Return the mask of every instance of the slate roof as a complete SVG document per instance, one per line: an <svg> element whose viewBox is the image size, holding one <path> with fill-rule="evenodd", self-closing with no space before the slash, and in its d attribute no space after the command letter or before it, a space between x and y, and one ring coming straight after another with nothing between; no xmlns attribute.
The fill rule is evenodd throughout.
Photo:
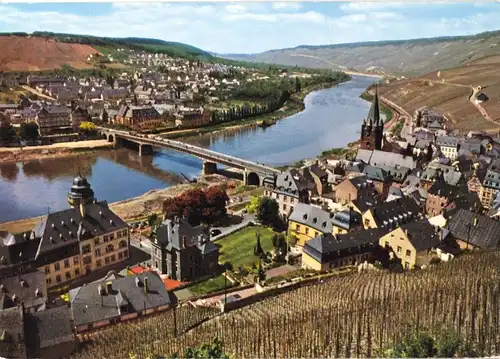
<svg viewBox="0 0 500 359"><path fill-rule="evenodd" d="M457 147L459 143L458 138L453 136L438 136L436 139L436 145L440 146L451 147Z"/></svg>
<svg viewBox="0 0 500 359"><path fill-rule="evenodd" d="M40 271L35 271L19 275L0 279L0 296L2 305L0 309L5 309L14 305L18 305L23 301L25 308L39 307L45 304L47 298L45 278L45 274Z"/></svg>
<svg viewBox="0 0 500 359"><path fill-rule="evenodd" d="M23 315L21 307L17 307L3 310L0 310L0 357L13 358L26 358L26 347L24 341L24 326Z"/></svg>
<svg viewBox="0 0 500 359"><path fill-rule="evenodd" d="M463 193L459 187L450 185L444 182L438 180L438 181L434 182L432 186L428 189L428 194L434 195L440 197L445 197L449 199L450 200L455 198Z"/></svg>
<svg viewBox="0 0 500 359"><path fill-rule="evenodd" d="M453 236L458 239L465 241L469 241L472 245L482 248L495 248L500 246L500 222L482 215L463 209L457 209L448 213L447 214L448 221L447 226ZM474 218L477 218L477 222L474 226Z"/></svg>
<svg viewBox="0 0 500 359"><path fill-rule="evenodd" d="M334 216L332 220L332 224L337 227L341 228L345 230L349 230L354 227L361 225L361 216L358 212L351 210L344 210L334 214Z"/></svg>
<svg viewBox="0 0 500 359"><path fill-rule="evenodd" d="M333 219L334 215L321 209L311 205L302 203L299 203L294 206L293 212L289 215L289 221L293 221L297 223L302 224L317 230L323 233L332 233Z"/></svg>
<svg viewBox="0 0 500 359"><path fill-rule="evenodd" d="M33 313L27 313L25 316L26 340L29 348L38 348L42 349L48 347L70 342L74 341L70 318L70 309L65 305L58 307L47 309Z"/></svg>
<svg viewBox="0 0 500 359"><path fill-rule="evenodd" d="M171 304L170 298L160 277L156 272L149 272L147 273L134 275L113 280L111 285L112 289L110 294L100 294L99 289L106 291L106 283L98 282L88 284L82 287L70 290L69 294L71 306L71 313L73 321L76 326L95 322L119 316L126 313L121 312L120 305L127 306L127 313L140 312L149 309ZM144 285L145 279L147 277L148 285L148 290L146 294Z"/></svg>
<svg viewBox="0 0 500 359"><path fill-rule="evenodd" d="M397 153L387 152L379 150L371 150L359 149L356 156L356 161L362 161L373 166L379 166L381 165L390 167L394 167L398 166L407 168L412 169L416 168L417 164L415 159L411 156L405 156Z"/></svg>
<svg viewBox="0 0 500 359"><path fill-rule="evenodd" d="M196 246L203 255L218 252L218 247L210 241L207 227L202 225L196 226L191 226L187 220L183 218L176 217L174 220L168 219L163 222L156 230L156 238L160 246L165 246L167 250L171 251L173 248L179 251L187 247Z"/></svg>
<svg viewBox="0 0 500 359"><path fill-rule="evenodd" d="M407 235L410 242L414 247L418 251L431 249L441 244L442 244L439 232L435 230L437 229L432 225L431 225L427 219L425 219L420 221L407 223L400 226Z"/></svg>
<svg viewBox="0 0 500 359"><path fill-rule="evenodd" d="M448 206L453 203L456 207L475 212L482 210L482 206L478 195L476 192L468 192L454 199Z"/></svg>
<svg viewBox="0 0 500 359"><path fill-rule="evenodd" d="M302 191L312 188L315 185L309 181L301 174L299 170L295 169L289 169L277 175L276 182L276 190L292 195L292 194L297 195Z"/></svg>
<svg viewBox="0 0 500 359"><path fill-rule="evenodd" d="M442 173L444 179L447 184L455 186L458 184L462 177L462 172L456 171L454 167L445 165L437 164L432 163L428 165L426 169L422 172L421 179L428 182L432 182L435 181L438 174Z"/></svg>
<svg viewBox="0 0 500 359"><path fill-rule="evenodd" d="M306 242L302 251L319 262L324 263L332 259L351 253L358 249L365 250L375 247L381 237L385 232L379 229L361 230L352 231L346 234L342 234L334 235L330 233L320 234L314 238Z"/></svg>
<svg viewBox="0 0 500 359"><path fill-rule="evenodd" d="M369 166L371 165L366 165L363 170L363 174L369 178L370 179L375 181L384 182L388 180L390 180L390 176L386 171L379 167Z"/></svg>
<svg viewBox="0 0 500 359"><path fill-rule="evenodd" d="M405 197L391 201L380 203L370 208L372 215L376 223L377 227L387 227L392 229L399 225L412 221L418 218L420 213L419 208L413 199Z"/></svg>

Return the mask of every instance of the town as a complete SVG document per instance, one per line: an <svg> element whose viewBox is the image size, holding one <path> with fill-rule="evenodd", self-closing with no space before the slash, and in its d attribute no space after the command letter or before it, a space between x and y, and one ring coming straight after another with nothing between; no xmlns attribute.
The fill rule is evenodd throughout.
<svg viewBox="0 0 500 359"><path fill-rule="evenodd" d="M0 231L0 356L10 358L120 358L170 354L194 344L189 331L205 324L214 330L259 315L243 312L269 300L281 311L287 294L292 300L307 301L306 289L311 288L311 299L333 290L341 292L348 280L387 280L382 277L443 270L463 260L489 271L488 263L497 261L500 242L500 137L480 131L456 131L445 113L431 107L420 108L411 114L378 94L383 80L366 89L372 102L359 128L359 138L346 148L334 148L313 159L278 168L207 150L169 139L202 130L213 131L250 120L265 128L302 109L304 93L350 80L345 73L271 67L264 69L191 60L119 48L121 63L132 65L136 70L84 76L70 75L2 75L2 89L19 89L24 95L0 104L2 149L18 156L31 149L51 149L54 144L85 147L88 140L99 140L102 146L138 148L141 156L151 156L154 149L164 146L203 158L203 175L217 173L215 162L242 168L243 176L207 186L191 188L162 202L161 212L145 212L140 220L122 219L79 169L67 186L67 210L49 211L27 231ZM321 355L301 348L291 353L281 343L279 357ZM87 61L99 64L118 62L112 55L89 54ZM417 281L408 286L394 289L419 299ZM477 284L483 301L492 301L488 289ZM137 332L156 332L149 344ZM236 356L248 355L250 349L233 349ZM336 349L341 350L340 339L330 339ZM261 315L274 323L277 317L269 313ZM291 296L303 290L303 300ZM364 325L356 322L356 328L365 333ZM474 263L476 253L486 257ZM349 308L348 297L343 297L345 308ZM346 347L346 356L357 356ZM127 344L126 333L134 333ZM186 342L175 341L184 334ZM488 344L498 345L498 337Z"/></svg>

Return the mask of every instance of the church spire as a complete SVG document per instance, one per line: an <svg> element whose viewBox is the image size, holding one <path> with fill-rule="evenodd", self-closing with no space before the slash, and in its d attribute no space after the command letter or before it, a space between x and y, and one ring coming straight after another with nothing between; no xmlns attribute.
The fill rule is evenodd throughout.
<svg viewBox="0 0 500 359"><path fill-rule="evenodd" d="M380 121L379 98L378 100L378 84L376 84L375 87L375 94L368 115L368 119L372 121L375 126L378 126Z"/></svg>

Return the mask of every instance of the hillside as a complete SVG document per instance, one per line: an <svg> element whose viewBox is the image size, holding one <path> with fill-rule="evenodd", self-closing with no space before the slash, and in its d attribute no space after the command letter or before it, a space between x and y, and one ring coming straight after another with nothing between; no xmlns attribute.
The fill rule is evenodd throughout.
<svg viewBox="0 0 500 359"><path fill-rule="evenodd" d="M294 48L267 51L262 53L249 55L239 55L232 54L219 56L239 60L251 61L316 68L353 69L360 71L374 71L399 75L407 75L417 76L430 72L462 65L470 61L493 55L500 55L500 31L494 31L468 36L405 40L401 41L390 41L314 46L301 46Z"/></svg>
<svg viewBox="0 0 500 359"><path fill-rule="evenodd" d="M380 87L380 95L396 103L413 115L414 111L422 106L433 107L442 111L451 122L452 127L465 131L474 129L492 132L497 132L500 127L500 70L500 56L492 56L469 62L465 65L445 70L431 72L420 77L391 82ZM479 105L475 105L468 99L472 93L472 87L481 86L483 92L488 96L489 100ZM485 117L477 107L483 108L489 116Z"/></svg>
<svg viewBox="0 0 500 359"><path fill-rule="evenodd" d="M208 53L195 47L185 44L154 39L132 38L112 38L42 32L35 32L31 35L25 33L5 34L0 34L0 71L36 71L56 69L66 64L78 69L93 68L86 60L88 55L94 53L117 55L116 59L120 57L120 53L115 50L119 48L133 49L137 51L145 51L163 53L173 57L190 58L202 57L207 59L213 57Z"/></svg>
<svg viewBox="0 0 500 359"><path fill-rule="evenodd" d="M53 39L38 37L12 36L0 36L0 71L37 71L58 68L65 64L67 64L79 69L92 67L86 62L87 56L91 53L96 53L99 51L88 45L57 42Z"/></svg>
<svg viewBox="0 0 500 359"><path fill-rule="evenodd" d="M452 330L469 345L457 353L459 357L498 355L500 350L500 341L498 321L500 313L499 299L500 291L500 251L487 253L475 252L424 270L401 273L374 272L358 273L324 280L324 284L315 284L290 291L215 317L192 329L194 325L217 313L216 309L184 307L178 310L175 320L173 310L137 321L102 329L90 337L80 352L72 356L73 359L93 358L124 359L133 351L137 358L145 358L154 354L169 355L175 352L182 352L187 347L209 342L216 336L223 341L224 351L236 358L353 357L379 357L384 349L395 344L414 327L436 333L441 329ZM172 324L177 322L177 331Z"/></svg>

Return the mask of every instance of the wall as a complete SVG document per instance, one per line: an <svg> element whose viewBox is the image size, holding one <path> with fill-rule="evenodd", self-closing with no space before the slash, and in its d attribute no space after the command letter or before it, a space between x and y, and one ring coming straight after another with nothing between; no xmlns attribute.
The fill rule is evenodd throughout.
<svg viewBox="0 0 500 359"><path fill-rule="evenodd" d="M306 242L321 233L325 233L326 232L321 232L313 228L300 223L289 220L288 233L296 237L297 239L297 245L304 246ZM297 232L297 225L299 226L299 230Z"/></svg>
<svg viewBox="0 0 500 359"><path fill-rule="evenodd" d="M406 268L406 263L408 263L408 269L414 268L417 260L417 254L415 249L408 239L407 235L403 231L401 228L397 228L379 239L379 244L381 247L386 248L386 243L389 242L390 247L395 256L400 259L402 264L403 268ZM410 255L406 256L408 250ZM399 247L400 251L397 251Z"/></svg>

